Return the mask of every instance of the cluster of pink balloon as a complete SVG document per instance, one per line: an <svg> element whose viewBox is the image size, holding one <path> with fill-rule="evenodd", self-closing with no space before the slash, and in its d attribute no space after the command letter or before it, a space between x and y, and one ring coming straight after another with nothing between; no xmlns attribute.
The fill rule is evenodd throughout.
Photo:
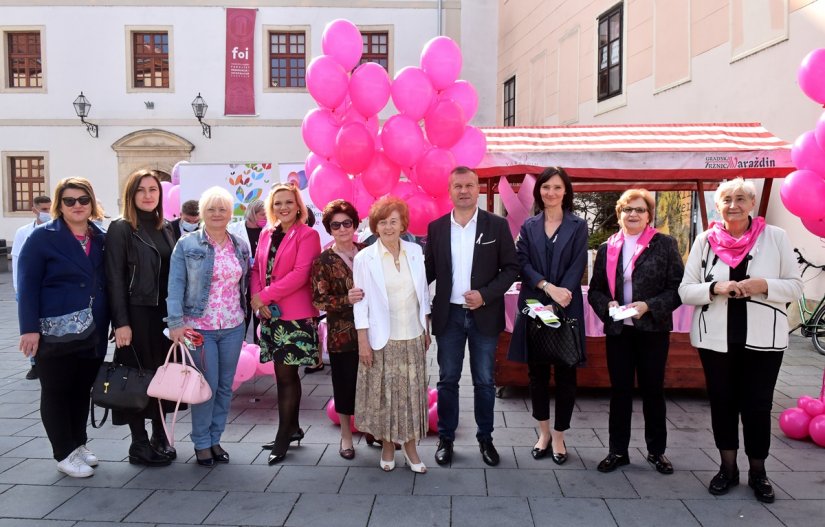
<svg viewBox="0 0 825 527"><path fill-rule="evenodd" d="M782 202L789 211L800 218L804 226L816 236L825 237L825 112L816 123L814 130L806 131L797 138L792 147L792 159L797 170L788 175L783 182L780 192ZM808 97L820 104L825 105L825 47L812 51L804 58L797 72L798 85Z"/></svg>
<svg viewBox="0 0 825 527"><path fill-rule="evenodd" d="M421 54L420 67L409 66L400 70L391 82L385 69L377 63L367 62L357 67L362 55L362 36L353 23L338 18L327 25L322 36L323 55L314 58L306 70L306 86L320 107L310 110L302 122L302 137L311 151L305 162L305 173L309 175L309 194L316 206L322 208L333 199L346 199L354 204L362 218L368 214L370 205L379 197L390 193L407 201L410 209L410 231L417 235L424 235L429 221L451 209L447 181L450 171L457 165L476 167L486 152L486 139L481 131L467 124L477 111L479 97L471 83L458 79L462 64L462 56L458 45L448 37L436 37L426 44ZM378 114L391 98L398 113L388 118L379 131Z"/></svg>
<svg viewBox="0 0 825 527"><path fill-rule="evenodd" d="M780 414L779 422L780 428L789 438L801 440L810 437L817 445L825 447L825 400L821 395L819 399L804 395L797 400L797 407L787 409Z"/></svg>
<svg viewBox="0 0 825 527"><path fill-rule="evenodd" d="M428 423L429 431L434 432L438 432L437 423L438 419L437 412L437 390L434 388L428 388ZM336 410L334 399L332 397L326 406L326 413L329 419L336 425L340 425L340 417ZM358 432L358 431L354 423L354 416L351 416L350 423L351 430L354 432Z"/></svg>
<svg viewBox="0 0 825 527"><path fill-rule="evenodd" d="M180 198L180 166L188 163L186 160L176 163L170 172L171 182L161 181L162 191L162 202L164 214L164 218L170 221L180 216L180 209L181 205Z"/></svg>
<svg viewBox="0 0 825 527"><path fill-rule="evenodd" d="M243 342L232 386L233 391L237 390L240 385L249 380L257 376L270 376L274 375L274 363L270 361L265 363L260 363L260 349L258 345Z"/></svg>

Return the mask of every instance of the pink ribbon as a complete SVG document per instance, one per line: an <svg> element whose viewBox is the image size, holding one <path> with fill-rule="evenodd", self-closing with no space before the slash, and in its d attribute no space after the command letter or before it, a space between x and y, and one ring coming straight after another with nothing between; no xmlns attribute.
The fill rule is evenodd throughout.
<svg viewBox="0 0 825 527"><path fill-rule="evenodd" d="M507 213L507 219L511 233L514 238L518 235L521 227L526 219L532 215L533 198L532 194L536 182L534 175L526 174L517 194L515 193L507 180L506 176L501 176L499 183L499 193L501 201Z"/></svg>

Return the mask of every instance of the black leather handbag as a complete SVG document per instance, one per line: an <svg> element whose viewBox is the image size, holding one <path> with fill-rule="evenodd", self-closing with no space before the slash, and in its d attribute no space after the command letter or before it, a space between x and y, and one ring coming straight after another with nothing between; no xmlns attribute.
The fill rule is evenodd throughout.
<svg viewBox="0 0 825 527"><path fill-rule="evenodd" d="M105 422L110 409L126 412L140 412L149 404L147 389L155 373L155 370L145 370L141 365L136 352L132 346L130 346L138 368L126 365L118 361L118 353L122 348L115 351L112 362L104 362L100 367L92 388L90 411L91 422L94 428L100 428ZM94 409L95 405L104 408L104 414L100 422L96 422Z"/></svg>
<svg viewBox="0 0 825 527"><path fill-rule="evenodd" d="M522 313L526 321L526 329L528 346L529 360L533 362L558 364L570 367L583 363L584 358L582 352L578 320L567 316L562 308L554 303L554 310L560 321L559 327L553 328L546 325L537 317L531 318L527 312ZM530 308L525 308L526 312Z"/></svg>

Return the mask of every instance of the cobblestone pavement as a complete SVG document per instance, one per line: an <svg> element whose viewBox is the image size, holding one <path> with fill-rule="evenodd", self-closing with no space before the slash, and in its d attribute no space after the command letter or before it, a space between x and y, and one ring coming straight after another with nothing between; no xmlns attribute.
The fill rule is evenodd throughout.
<svg viewBox="0 0 825 527"><path fill-rule="evenodd" d="M129 428L110 426L89 430L89 446L102 460L93 478L73 479L58 473L39 416L39 383L23 379L29 365L17 350L18 332L10 273L0 276L0 382L0 526L214 525L363 526L502 526L701 525L825 525L825 450L808 441L787 440L774 422L773 444L767 468L778 498L771 506L757 502L745 482L723 497L712 497L705 488L718 466L710 425L709 406L703 394L668 393L668 454L677 471L671 476L658 475L644 460L643 423L639 401L635 401L630 465L608 475L597 472L595 466L606 453L608 400L605 392L580 392L567 442L570 458L561 468L547 458L536 462L529 454L536 436L526 391L510 389L496 403L494 440L503 461L494 469L483 464L475 440L469 367L462 378L460 423L452 467L440 467L432 460L437 439L433 434L421 441L420 452L430 472L416 476L402 464L389 474L378 469L379 450L368 447L358 435L355 460L346 462L338 454L338 431L322 410L332 394L329 370L304 377L300 421L307 435L299 447L292 448L283 464L270 468L260 445L274 437L277 420L277 396L271 379L260 377L243 385L235 395L223 444L232 456L232 463L208 469L196 465L188 432L188 413L184 413L176 430L179 459L167 468L145 468L128 464ZM777 385L774 409L776 416L803 394L818 395L825 357L816 354L808 340L793 336ZM438 370L431 350L429 365L431 387L435 385ZM742 453L740 468L748 466Z"/></svg>

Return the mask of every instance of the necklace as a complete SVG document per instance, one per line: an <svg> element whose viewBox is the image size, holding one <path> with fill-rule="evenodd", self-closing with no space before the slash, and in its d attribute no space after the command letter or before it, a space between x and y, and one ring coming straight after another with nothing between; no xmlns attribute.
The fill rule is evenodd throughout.
<svg viewBox="0 0 825 527"><path fill-rule="evenodd" d="M80 244L84 252L87 250L87 247L90 240L88 233L85 233L81 239L79 236L75 236L78 241Z"/></svg>

